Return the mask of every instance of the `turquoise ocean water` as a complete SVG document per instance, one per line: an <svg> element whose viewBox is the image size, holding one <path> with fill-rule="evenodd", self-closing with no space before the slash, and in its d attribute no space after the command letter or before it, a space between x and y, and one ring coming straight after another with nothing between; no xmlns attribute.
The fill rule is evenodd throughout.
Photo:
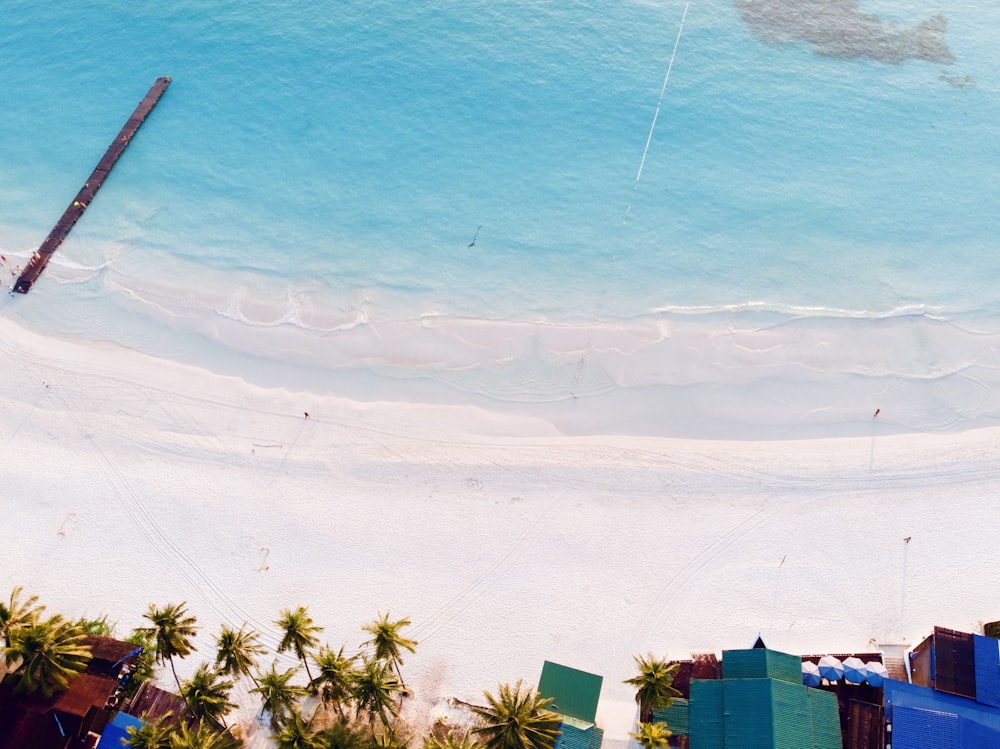
<svg viewBox="0 0 1000 749"><path fill-rule="evenodd" d="M42 241L155 77L169 74L174 82L31 295L3 298L4 314L44 333L117 343L259 381L370 398L431 399L542 414L572 432L604 431L725 436L807 436L864 430L874 404L901 430L956 429L996 422L995 387L1000 381L1000 230L1000 54L994 42L1000 7L984 0L843 3L838 13L809 12L810 3L690 3L674 2L222 2L8 2L0 46L0 250L22 261ZM908 30L940 13L947 25L935 38L953 59L934 59ZM839 43L831 49L809 37L817 28ZM668 66L670 79L644 155Z"/></svg>

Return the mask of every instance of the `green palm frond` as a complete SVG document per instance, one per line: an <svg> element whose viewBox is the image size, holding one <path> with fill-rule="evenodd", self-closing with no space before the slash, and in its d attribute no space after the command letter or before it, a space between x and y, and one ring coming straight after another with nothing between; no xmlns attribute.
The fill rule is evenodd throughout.
<svg viewBox="0 0 1000 749"><path fill-rule="evenodd" d="M85 669L91 657L90 647L82 643L85 636L74 623L66 620L59 613L44 621L40 620L37 609L27 622L12 630L9 646L4 649L4 655L7 666L19 663L14 672L18 679L15 689L20 692L39 692L45 697L66 689L74 678Z"/></svg>
<svg viewBox="0 0 1000 749"><path fill-rule="evenodd" d="M645 749L667 749L669 746L669 739L672 735L665 722L644 722L639 724L639 732L629 734Z"/></svg>
<svg viewBox="0 0 1000 749"><path fill-rule="evenodd" d="M679 697L680 693L672 685L679 666L677 663L669 663L664 659L656 658L651 654L633 657L640 672L634 677L623 682L636 688L635 699L639 707L641 723L651 723L653 711L671 706L673 697Z"/></svg>
<svg viewBox="0 0 1000 749"><path fill-rule="evenodd" d="M299 698L308 694L308 689L292 684L293 680L298 672L296 667L283 672L277 671L277 661L273 661L269 671L257 676L257 686L249 691L261 695L262 703L262 710L270 713L272 727L276 732L296 707Z"/></svg>
<svg viewBox="0 0 1000 749"><path fill-rule="evenodd" d="M253 672L256 668L256 657L267 653L266 649L259 642L259 633L254 630L248 630L245 622L238 631L223 625L217 638L216 647L217 651L215 662L221 675L231 675L235 677L248 676L252 677Z"/></svg>
<svg viewBox="0 0 1000 749"><path fill-rule="evenodd" d="M229 695L234 683L225 679L222 675L210 669L207 663L202 663L189 680L184 681L181 686L181 695L188 705L193 717L225 727L225 715L238 706L229 700Z"/></svg>
<svg viewBox="0 0 1000 749"><path fill-rule="evenodd" d="M0 629L3 633L5 646L9 647L11 643L10 635L13 630L20 626L29 622L33 617L42 613L45 609L45 605L38 605L38 596L33 595L24 601L20 601L20 596L23 591L22 586L15 586L12 591L8 603L0 602Z"/></svg>
<svg viewBox="0 0 1000 749"><path fill-rule="evenodd" d="M310 683L310 687L318 692L321 699L326 706L335 705L343 718L343 704L351 698L357 655L345 655L345 645L340 646L339 652L334 652L328 645L322 647L317 654L315 660L318 670L318 674Z"/></svg>
<svg viewBox="0 0 1000 749"><path fill-rule="evenodd" d="M291 650L303 663L310 681L312 681L312 677L308 662L308 651L316 647L319 641L316 635L322 631L322 627L315 625L304 606L299 606L294 611L290 609L283 610L279 619L274 622L284 633L278 647L279 653Z"/></svg>
<svg viewBox="0 0 1000 749"><path fill-rule="evenodd" d="M512 688L510 684L499 684L496 698L488 692L483 693L489 706L471 706L472 711L480 718L481 724L471 730L482 739L485 749L552 749L560 734L561 718L547 708L553 703L553 698L545 698L532 688L523 689L520 678Z"/></svg>
<svg viewBox="0 0 1000 749"><path fill-rule="evenodd" d="M398 712L396 697L404 687L392 671L388 663L375 659L364 659L362 667L355 674L352 685L352 694L356 707L356 715L360 716L363 712L368 714L370 723L374 723L376 715L380 718L382 725L387 727L390 723L390 715L395 717Z"/></svg>

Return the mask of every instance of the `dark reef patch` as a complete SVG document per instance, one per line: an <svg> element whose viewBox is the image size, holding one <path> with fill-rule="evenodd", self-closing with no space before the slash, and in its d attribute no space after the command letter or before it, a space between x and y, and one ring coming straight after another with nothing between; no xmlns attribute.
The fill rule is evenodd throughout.
<svg viewBox="0 0 1000 749"><path fill-rule="evenodd" d="M858 0L735 0L735 6L756 37L769 43L805 42L811 44L817 54L842 59L869 58L888 64L898 64L911 59L951 65L955 59L945 40L947 21L943 15L936 15L911 28L892 23L887 24L877 15L860 12Z"/></svg>

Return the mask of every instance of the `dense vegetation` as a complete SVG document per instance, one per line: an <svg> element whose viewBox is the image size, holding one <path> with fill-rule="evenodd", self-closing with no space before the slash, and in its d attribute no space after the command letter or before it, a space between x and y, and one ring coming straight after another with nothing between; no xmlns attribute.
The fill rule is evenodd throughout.
<svg viewBox="0 0 1000 749"><path fill-rule="evenodd" d="M518 680L515 685L500 684L495 695L484 691L485 705L469 705L469 725L452 727L440 721L423 733L399 721L400 711L409 693L402 676L404 654L415 652L418 643L402 634L411 623L407 617L391 620L387 612L361 628L368 637L353 652L346 643L335 649L319 640L323 628L315 624L304 605L282 611L275 622L282 636L275 653L291 653L302 667L280 668L276 657L265 669L258 662L269 654L258 633L245 623L237 630L223 624L213 641L212 660L203 660L188 680L179 679L174 662L198 652L193 642L200 627L183 602L162 606L150 605L144 617L150 625L135 630L124 639L142 649L131 661L130 692L154 674L154 664L169 667L186 708L183 715L170 714L130 731L129 745L134 749L237 749L243 746L240 731L229 726L226 717L237 707L229 696L239 680L252 682L249 692L260 698L260 717L266 720L279 749L406 749L423 745L423 749L553 749L560 732L560 717L548 709L552 702ZM7 603L0 602L0 631L4 639L4 662L18 693L37 692L47 696L66 689L74 677L86 669L91 653L83 641L87 635L114 635L106 618L70 621L57 614L46 617L36 595L22 600L23 589L15 587ZM627 682L636 686L641 721L635 738L648 749L662 749L670 733L664 724L651 722L653 710L667 705L675 692L671 686L675 668L648 655L636 660L640 674Z"/></svg>

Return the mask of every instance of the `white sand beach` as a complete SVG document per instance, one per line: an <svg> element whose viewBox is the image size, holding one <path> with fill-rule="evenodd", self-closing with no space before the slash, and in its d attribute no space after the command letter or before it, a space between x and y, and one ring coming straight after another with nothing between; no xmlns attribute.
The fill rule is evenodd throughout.
<svg viewBox="0 0 1000 749"><path fill-rule="evenodd" d="M203 628L196 641L203 650L180 665L182 676L208 657L220 622L255 626L271 648L278 642L274 620L282 608L306 604L330 645L355 647L365 638L359 627L383 611L412 618L418 653L405 659L404 674L413 687L412 716L429 715L448 695L473 700L502 680L536 682L545 658L605 676L599 719L612 739L624 739L633 710L631 690L620 682L633 674L632 655L648 652L671 657L750 646L759 632L772 648L793 652L869 650L880 642L916 641L935 624L969 630L1000 616L994 549L1000 530L1000 428L892 437L892 413L880 414L865 437L741 442L615 436L565 437L547 421L456 406L365 402L262 387L103 343L86 344L37 335L3 318L0 352L5 361L0 400L0 516L4 533L0 588L22 585L53 609L72 616L108 614L123 633L140 624L148 604L186 601Z"/></svg>

